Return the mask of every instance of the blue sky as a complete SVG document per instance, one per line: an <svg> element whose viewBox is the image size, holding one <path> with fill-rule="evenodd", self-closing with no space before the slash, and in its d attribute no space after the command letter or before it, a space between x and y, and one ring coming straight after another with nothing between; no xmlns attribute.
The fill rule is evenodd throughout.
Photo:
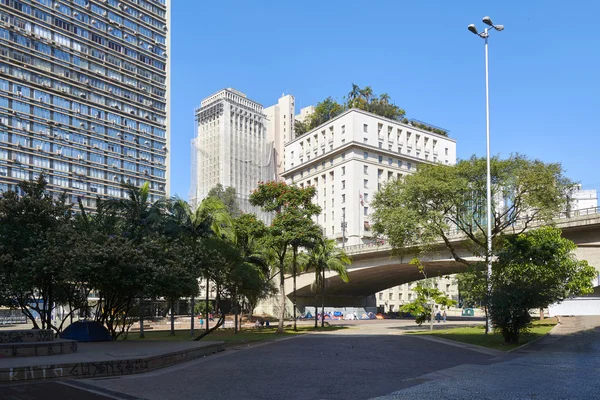
<svg viewBox="0 0 600 400"><path fill-rule="evenodd" d="M234 87L266 107L275 103L282 93L294 94L298 109L332 96L342 102L353 82L361 86L370 85L376 93L387 92L395 102L406 110L408 116L446 128L457 141L458 157L485 156L485 121L484 42L466 29L471 22L483 29L482 17L489 14L495 23L505 25L505 32L492 32L490 42L491 139L492 153L504 156L517 152L548 162L561 162L569 177L582 183L585 188L600 189L597 159L600 148L600 37L593 17L600 12L600 2L539 0L490 2L433 0L427 1L311 1L222 1L172 0L172 43L171 192L187 199L190 179L190 141L194 135L194 110L203 98L225 87Z"/></svg>

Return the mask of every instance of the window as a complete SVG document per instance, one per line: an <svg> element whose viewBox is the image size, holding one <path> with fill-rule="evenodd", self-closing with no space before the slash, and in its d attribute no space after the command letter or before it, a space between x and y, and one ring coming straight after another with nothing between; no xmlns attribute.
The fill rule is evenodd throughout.
<svg viewBox="0 0 600 400"><path fill-rule="evenodd" d="M393 292L389 292L388 294L389 300L393 300Z"/></svg>
<svg viewBox="0 0 600 400"><path fill-rule="evenodd" d="M368 175L368 167L369 166L365 165L363 167L363 173L366 175Z"/></svg>
<svg viewBox="0 0 600 400"><path fill-rule="evenodd" d="M368 126L367 124L363 124L363 131L364 133L368 133Z"/></svg>
<svg viewBox="0 0 600 400"><path fill-rule="evenodd" d="M346 195L344 194L342 194L342 203L345 203Z"/></svg>
<svg viewBox="0 0 600 400"><path fill-rule="evenodd" d="M407 164L407 169L409 169L409 171L412 167L412 165L409 161Z"/></svg>
<svg viewBox="0 0 600 400"><path fill-rule="evenodd" d="M378 159L380 164L381 163L383 162L383 156L379 155Z"/></svg>
<svg viewBox="0 0 600 400"><path fill-rule="evenodd" d="M368 179L365 179L363 183L364 183L364 188L368 188Z"/></svg>
<svg viewBox="0 0 600 400"><path fill-rule="evenodd" d="M341 133L344 134L345 132L345 125L342 125L341 129Z"/></svg>
<svg viewBox="0 0 600 400"><path fill-rule="evenodd" d="M402 167L402 162L403 161L399 160L396 162L398 163L398 167Z"/></svg>
<svg viewBox="0 0 600 400"><path fill-rule="evenodd" d="M345 174L345 168L347 167L343 166L342 167L341 172L343 177Z"/></svg>
<svg viewBox="0 0 600 400"><path fill-rule="evenodd" d="M379 300L383 300L383 293L381 292L377 295L379 295Z"/></svg>
<svg viewBox="0 0 600 400"><path fill-rule="evenodd" d="M364 193L364 197L363 195L364 202L368 202L369 201L368 198L368 193Z"/></svg>
<svg viewBox="0 0 600 400"><path fill-rule="evenodd" d="M345 180L343 180L341 181L342 189L345 189Z"/></svg>
<svg viewBox="0 0 600 400"><path fill-rule="evenodd" d="M364 207L363 211L364 215L364 216L368 216L368 207Z"/></svg>
<svg viewBox="0 0 600 400"><path fill-rule="evenodd" d="M388 158L388 164L391 166L393 163L393 159L392 158Z"/></svg>
<svg viewBox="0 0 600 400"><path fill-rule="evenodd" d="M445 148L445 154L447 157L448 153L448 148Z"/></svg>
<svg viewBox="0 0 600 400"><path fill-rule="evenodd" d="M344 151L341 155L342 160L345 160L346 153Z"/></svg>
<svg viewBox="0 0 600 400"><path fill-rule="evenodd" d="M369 155L368 152L364 152L363 156L365 158L363 159L368 159Z"/></svg>

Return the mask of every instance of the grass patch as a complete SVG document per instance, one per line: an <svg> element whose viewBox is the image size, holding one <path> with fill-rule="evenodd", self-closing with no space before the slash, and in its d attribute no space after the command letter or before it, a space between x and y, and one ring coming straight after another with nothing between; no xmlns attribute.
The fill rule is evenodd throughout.
<svg viewBox="0 0 600 400"><path fill-rule="evenodd" d="M327 326L323 328L316 328L308 326L298 326L298 330L294 331L291 326L286 326L283 333L276 333L277 327L242 329L237 334L231 329L218 329L202 339L202 341L222 341L226 344L244 344L255 343L265 341L270 341L281 338L312 332L321 332L341 330L348 328L341 326ZM127 340L154 341L191 341L195 338L190 335L190 330L176 330L174 336L170 335L170 330L152 331L144 331L145 338L141 339L138 332L130 332ZM196 329L195 334L196 336L201 334L201 330Z"/></svg>
<svg viewBox="0 0 600 400"><path fill-rule="evenodd" d="M527 334L522 334L518 345L506 344L500 333L491 333L486 336L484 326L464 327L428 331L410 332L413 334L428 335L456 341L504 351L508 351L518 347L547 334L558 322L556 318L546 318L546 319L533 321L533 325Z"/></svg>

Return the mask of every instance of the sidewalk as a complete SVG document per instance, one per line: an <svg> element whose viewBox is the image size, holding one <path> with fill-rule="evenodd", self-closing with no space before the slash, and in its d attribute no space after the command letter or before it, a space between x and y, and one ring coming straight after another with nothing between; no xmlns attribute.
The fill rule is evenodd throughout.
<svg viewBox="0 0 600 400"><path fill-rule="evenodd" d="M419 385L376 398L377 400L414 399L447 399L480 398L492 400L544 398L545 399L577 399L598 398L598 371L600 367L600 315L591 317L561 317L561 324L552 333L529 346L522 349L497 358L497 363L485 366L465 364L422 376L413 381Z"/></svg>

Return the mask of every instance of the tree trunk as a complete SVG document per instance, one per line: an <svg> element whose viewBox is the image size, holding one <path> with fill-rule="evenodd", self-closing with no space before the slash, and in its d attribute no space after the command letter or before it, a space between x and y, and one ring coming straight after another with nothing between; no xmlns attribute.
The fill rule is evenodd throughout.
<svg viewBox="0 0 600 400"><path fill-rule="evenodd" d="M191 335L193 338L194 334L194 320L195 314L194 310L195 306L195 299L193 295L190 300L190 309L191 307L190 314L191 319L190 322L190 329Z"/></svg>
<svg viewBox="0 0 600 400"><path fill-rule="evenodd" d="M208 274L205 279L206 279L206 291L205 296L206 302L205 313L206 315L204 316L206 321L206 331L205 335L209 333L209 317L208 319L209 313L209 283Z"/></svg>
<svg viewBox="0 0 600 400"><path fill-rule="evenodd" d="M174 323L175 319L175 301L173 300L171 300L171 328L170 335L173 336L175 335L175 327Z"/></svg>
<svg viewBox="0 0 600 400"><path fill-rule="evenodd" d="M544 310L543 308L540 308L540 320L544 320L545 319Z"/></svg>
<svg viewBox="0 0 600 400"><path fill-rule="evenodd" d="M323 329L324 325L324 315L325 295L325 269L323 270L322 285L322 289L321 293L322 297L321 318L321 326Z"/></svg>
<svg viewBox="0 0 600 400"><path fill-rule="evenodd" d="M238 306L237 299L236 299L234 304L234 334L237 334L238 332L238 314L239 314L238 310Z"/></svg>
<svg viewBox="0 0 600 400"><path fill-rule="evenodd" d="M319 282L319 274L318 269L315 269L315 299L314 304L315 308L314 313L315 311L314 320L314 329L318 328L318 295L320 287Z"/></svg>
<svg viewBox="0 0 600 400"><path fill-rule="evenodd" d="M139 324L139 338L145 338L144 330L144 326L143 309L142 299L140 299L140 308L139 313L140 311Z"/></svg>
<svg viewBox="0 0 600 400"><path fill-rule="evenodd" d="M285 278L284 273L283 258L280 263L280 285L279 289L280 293L280 308L278 317L279 319L277 333L284 333L284 316L286 303L285 286Z"/></svg>
<svg viewBox="0 0 600 400"><path fill-rule="evenodd" d="M297 332L297 327L296 306L297 301L296 294L296 284L297 264L296 266L297 258L297 247L294 246L293 249L293 261L292 259L293 265L293 299L293 330Z"/></svg>

